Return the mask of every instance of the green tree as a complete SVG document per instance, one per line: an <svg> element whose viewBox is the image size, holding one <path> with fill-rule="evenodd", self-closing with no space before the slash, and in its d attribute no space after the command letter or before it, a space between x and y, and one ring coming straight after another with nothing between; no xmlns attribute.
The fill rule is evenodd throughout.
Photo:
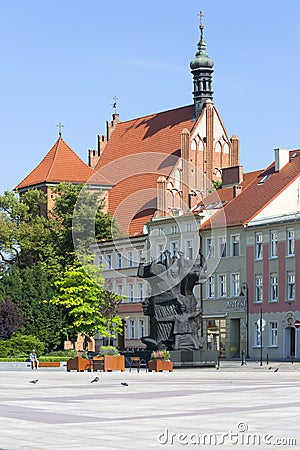
<svg viewBox="0 0 300 450"><path fill-rule="evenodd" d="M23 334L33 335L40 339L44 344L47 351L51 350L55 345L60 345L63 340L63 334L62 329L66 327L67 318L64 309L49 303L43 301L48 300L54 296L56 289L54 284L55 280L42 263L38 263L30 267L22 268L15 266L7 273L3 277L1 281L0 299L10 298L13 303L17 305L22 314L24 319L24 323L20 329Z"/></svg>
<svg viewBox="0 0 300 450"><path fill-rule="evenodd" d="M56 248L57 254L61 264L65 267L74 264L78 255L83 256L91 253L90 245L97 241L102 240L109 239L115 236L120 236L120 230L114 219L112 219L108 213L103 212L104 204L101 191L91 192L82 185L76 185L69 183L61 183L52 189L55 196L55 204L50 214L53 238L57 245ZM76 250L74 247L74 239L76 239Z"/></svg>
<svg viewBox="0 0 300 450"><path fill-rule="evenodd" d="M104 279L101 274L101 268L91 265L89 265L67 268L61 279L55 283L58 288L58 294L51 299L50 303L64 307L67 312L69 317L69 321L66 332L70 340L78 334L82 334L87 337L91 337L98 333L104 336L112 336L121 331L122 320L117 314L118 305L122 298L119 296L104 289Z"/></svg>
<svg viewBox="0 0 300 450"><path fill-rule="evenodd" d="M45 195L40 191L36 189L32 189L20 196L16 192L6 191L0 198L0 257L2 261L2 266L8 267L16 263L21 267L27 267L39 262L44 262L50 270L53 266L58 270L55 258L55 245L51 237L49 224L46 218L39 215L40 206L45 200Z"/></svg>

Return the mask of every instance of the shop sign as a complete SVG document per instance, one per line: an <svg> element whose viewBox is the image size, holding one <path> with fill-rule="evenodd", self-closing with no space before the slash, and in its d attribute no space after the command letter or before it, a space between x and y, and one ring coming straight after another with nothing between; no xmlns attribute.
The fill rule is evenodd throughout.
<svg viewBox="0 0 300 450"><path fill-rule="evenodd" d="M234 300L230 300L226 302L226 309L245 309L246 307L246 300L244 299L238 299Z"/></svg>

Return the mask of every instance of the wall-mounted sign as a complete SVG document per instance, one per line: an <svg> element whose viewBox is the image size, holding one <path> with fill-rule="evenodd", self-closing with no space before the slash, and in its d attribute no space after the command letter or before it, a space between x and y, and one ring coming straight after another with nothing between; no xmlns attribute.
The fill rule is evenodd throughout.
<svg viewBox="0 0 300 450"><path fill-rule="evenodd" d="M226 309L245 309L246 307L246 300L244 299L238 299L234 300L230 300L226 302Z"/></svg>

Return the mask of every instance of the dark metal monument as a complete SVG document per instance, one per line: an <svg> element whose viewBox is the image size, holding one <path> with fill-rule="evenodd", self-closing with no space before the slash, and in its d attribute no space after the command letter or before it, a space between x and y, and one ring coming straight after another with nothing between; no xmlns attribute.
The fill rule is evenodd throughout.
<svg viewBox="0 0 300 450"><path fill-rule="evenodd" d="M200 253L200 262L196 264L192 261L183 258L183 254L179 252L176 256L171 258L170 252L165 251L161 261L152 261L149 265L142 261L139 265L137 276L150 282L151 294L143 303L144 314L150 317L150 331L149 335L141 339L149 351L167 349L171 352L171 358L175 366L194 365L205 365L209 359L209 364L216 364L217 353L203 350L204 339L201 335L202 311L198 306L193 290L195 286L207 278L205 259Z"/></svg>

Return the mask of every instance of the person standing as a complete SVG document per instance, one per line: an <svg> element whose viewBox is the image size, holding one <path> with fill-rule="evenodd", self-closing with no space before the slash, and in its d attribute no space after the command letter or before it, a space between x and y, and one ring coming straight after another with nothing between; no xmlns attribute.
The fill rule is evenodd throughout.
<svg viewBox="0 0 300 450"><path fill-rule="evenodd" d="M39 361L37 357L37 355L34 349L33 349L30 354L29 357L31 364L31 368L34 369L35 367L36 371L38 369Z"/></svg>

